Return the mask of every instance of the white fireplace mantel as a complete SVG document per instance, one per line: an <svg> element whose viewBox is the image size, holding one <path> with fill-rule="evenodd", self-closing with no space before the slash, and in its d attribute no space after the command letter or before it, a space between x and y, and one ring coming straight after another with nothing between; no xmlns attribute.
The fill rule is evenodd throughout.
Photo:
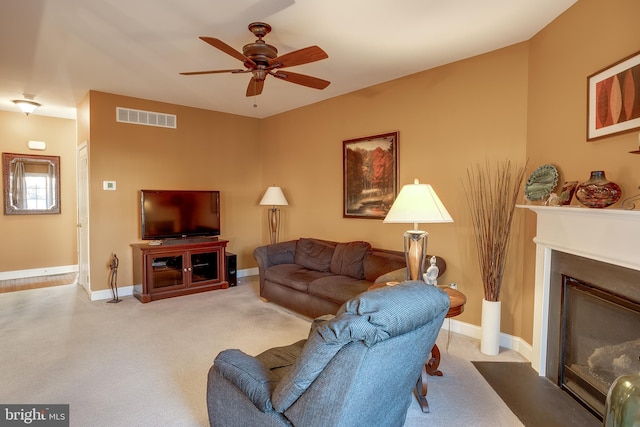
<svg viewBox="0 0 640 427"><path fill-rule="evenodd" d="M559 251L640 271L640 211L616 209L594 209L568 206L558 207L531 205L518 205L519 208L528 208L537 213L536 248L535 287L532 366L541 375L546 375L546 361L549 299L551 268L551 255L553 251Z"/></svg>

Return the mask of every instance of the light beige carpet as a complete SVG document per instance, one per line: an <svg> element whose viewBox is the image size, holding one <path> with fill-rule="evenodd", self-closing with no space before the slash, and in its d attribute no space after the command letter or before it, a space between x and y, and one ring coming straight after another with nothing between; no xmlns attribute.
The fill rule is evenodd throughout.
<svg viewBox="0 0 640 427"><path fill-rule="evenodd" d="M216 354L225 348L239 348L250 354L256 354L270 347L289 344L307 336L309 320L270 303L264 303L257 297L257 280L255 276L241 279L238 287L142 304L129 296L116 305L102 301L91 302L84 291L76 285L71 285L0 294L0 404L69 403L71 426L208 426L205 396L207 372ZM447 333L443 330L438 341L443 354L442 369L446 376L430 378L428 395L432 413L423 414L414 398L404 426L444 426L463 425L486 426L518 426L522 425L472 365L469 360L484 360L478 349L479 342L453 334L447 351ZM504 351L495 360L525 360L515 353Z"/></svg>
<svg viewBox="0 0 640 427"><path fill-rule="evenodd" d="M76 283L78 274L76 273L67 273L63 274L59 274L46 276L40 276L16 279L0 280L0 293L17 291L62 285Z"/></svg>

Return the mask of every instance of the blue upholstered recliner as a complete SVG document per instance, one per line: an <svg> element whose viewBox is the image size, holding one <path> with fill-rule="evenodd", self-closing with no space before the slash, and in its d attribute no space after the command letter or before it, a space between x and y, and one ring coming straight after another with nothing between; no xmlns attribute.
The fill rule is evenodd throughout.
<svg viewBox="0 0 640 427"><path fill-rule="evenodd" d="M237 426L302 426L306 427L361 426L402 426L412 398L412 391L434 344L449 306L449 299L445 293L436 287L417 281L409 281L398 285L365 292L345 303L334 316L324 316L313 323L308 338L286 347L272 348L254 357L237 350L225 350L217 356L209 372L207 394L210 426L232 427Z"/></svg>

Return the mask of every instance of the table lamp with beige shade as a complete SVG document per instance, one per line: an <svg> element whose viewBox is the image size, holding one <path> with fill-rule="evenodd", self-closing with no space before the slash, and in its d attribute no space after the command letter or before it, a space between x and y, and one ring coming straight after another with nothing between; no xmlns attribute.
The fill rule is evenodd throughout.
<svg viewBox="0 0 640 427"><path fill-rule="evenodd" d="M428 233L418 229L418 223L443 223L454 221L430 184L420 184L416 178L413 184L404 185L385 218L383 223L414 223L414 229L404 232L404 249L407 265L407 280L423 280Z"/></svg>

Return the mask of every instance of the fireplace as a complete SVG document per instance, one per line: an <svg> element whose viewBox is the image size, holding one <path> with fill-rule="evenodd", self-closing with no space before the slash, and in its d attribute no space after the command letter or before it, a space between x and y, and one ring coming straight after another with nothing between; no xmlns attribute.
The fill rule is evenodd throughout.
<svg viewBox="0 0 640 427"><path fill-rule="evenodd" d="M612 381L624 372L637 372L640 360L640 212L611 209L595 209L564 207L522 206L534 210L537 215L536 248L536 267L532 366L543 376L547 377L576 398L595 414L602 416L606 394Z"/></svg>
<svg viewBox="0 0 640 427"><path fill-rule="evenodd" d="M630 269L554 250L551 260L550 297L555 303L550 304L549 316L546 376L570 394L601 419L604 414L605 399L609 388L615 379L621 375L640 371L640 301L638 293L640 289L640 271Z"/></svg>

